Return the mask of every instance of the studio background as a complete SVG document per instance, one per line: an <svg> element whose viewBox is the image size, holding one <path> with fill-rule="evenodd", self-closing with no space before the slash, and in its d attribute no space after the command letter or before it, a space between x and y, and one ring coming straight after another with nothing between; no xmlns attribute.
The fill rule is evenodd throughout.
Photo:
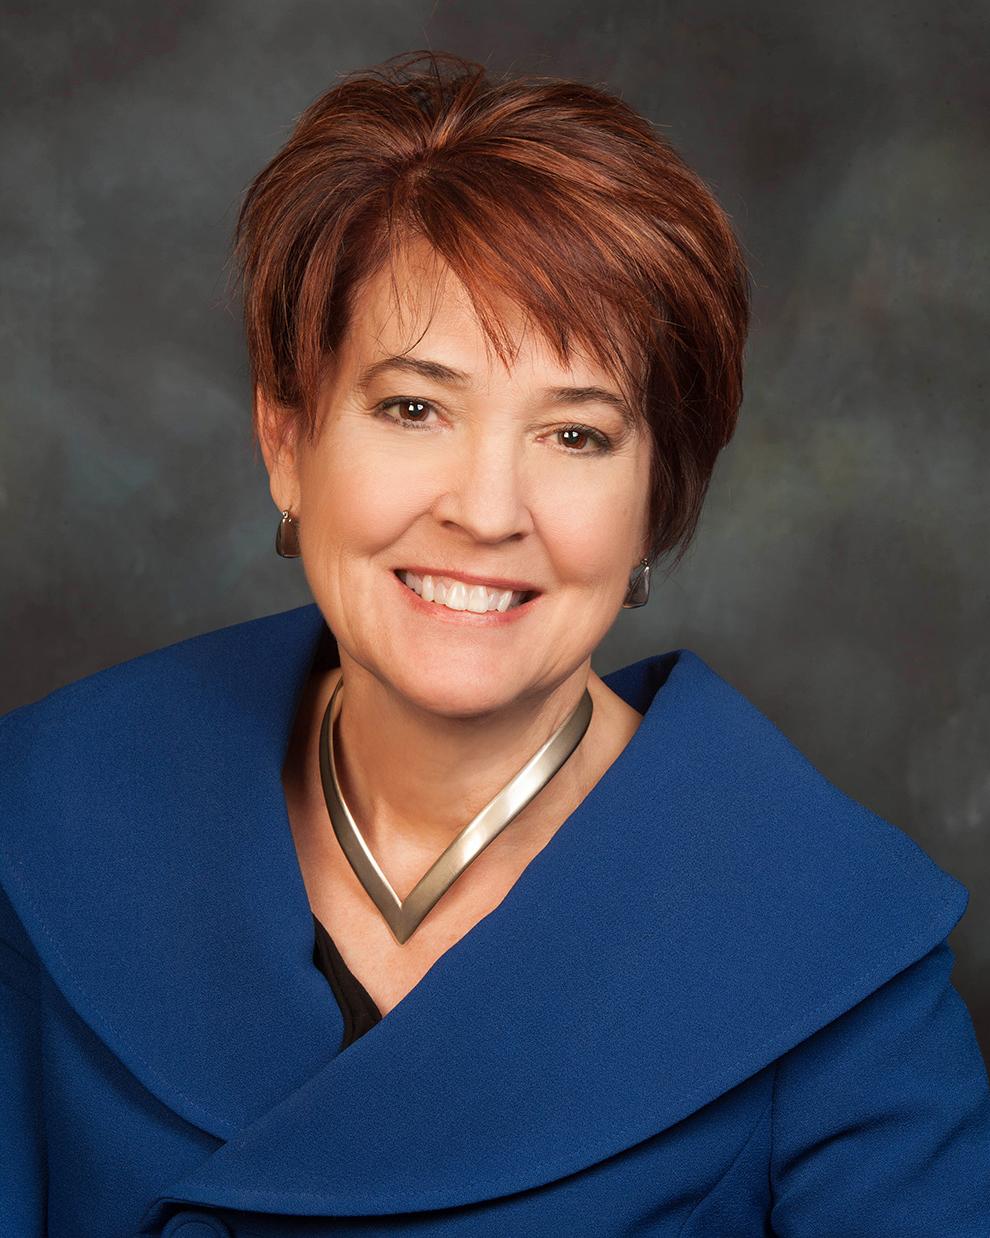
<svg viewBox="0 0 990 1238"><path fill-rule="evenodd" d="M839 787L904 830L971 891L970 909L949 940L958 957L953 979L971 1010L984 1055L990 1061L990 547L987 275L990 168L987 12L981 3L671 3L306 0L133 4L98 0L82 8L67 4L2 5L2 417L0 423L2 713L101 668L188 636L311 601L300 566L274 555L276 514L250 433L250 384L227 256L242 191L282 143L302 109L342 73L418 47L458 52L492 67L598 81L657 123L729 211L751 267L755 300L740 428L718 464L695 546L671 579L656 572L649 606L622 614L593 661L599 674L659 651L689 647L750 698Z"/></svg>

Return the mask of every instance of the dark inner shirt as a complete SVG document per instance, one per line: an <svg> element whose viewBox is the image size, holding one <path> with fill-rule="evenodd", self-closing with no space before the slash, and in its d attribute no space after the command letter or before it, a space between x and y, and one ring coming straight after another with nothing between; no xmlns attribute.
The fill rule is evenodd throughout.
<svg viewBox="0 0 990 1238"><path fill-rule="evenodd" d="M313 962L330 984L344 1019L344 1034L340 1049L342 1050L382 1019L381 1013L366 990L348 968L330 935L314 913L314 941ZM313 660L313 669L320 672L340 666L339 650L335 638L329 628L324 624Z"/></svg>
<svg viewBox="0 0 990 1238"><path fill-rule="evenodd" d="M319 919L313 914L315 936L313 961L331 986L344 1019L344 1033L340 1047L341 1051L382 1019L381 1013L364 987L348 968L335 943Z"/></svg>

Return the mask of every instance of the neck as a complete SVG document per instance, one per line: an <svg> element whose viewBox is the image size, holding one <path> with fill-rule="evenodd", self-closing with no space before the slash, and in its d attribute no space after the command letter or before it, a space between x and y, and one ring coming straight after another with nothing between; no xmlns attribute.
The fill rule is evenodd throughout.
<svg viewBox="0 0 990 1238"><path fill-rule="evenodd" d="M529 848L536 824L571 812L603 770L594 770L591 755L603 747L595 741L608 709L598 707L610 694L587 662L549 693L524 699L502 710L469 718L445 717L419 707L342 654L342 668L313 672L304 691L284 775L301 788L315 815L326 815L319 773L319 731L330 696L341 672L344 678L334 751L340 789L369 847L386 871L415 873L417 878L570 715L588 686L596 708L581 743L547 785L487 849L505 852Z"/></svg>

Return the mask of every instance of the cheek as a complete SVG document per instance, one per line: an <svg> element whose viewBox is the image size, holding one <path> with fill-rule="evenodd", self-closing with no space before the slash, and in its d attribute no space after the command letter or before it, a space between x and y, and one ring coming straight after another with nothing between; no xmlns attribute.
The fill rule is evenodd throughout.
<svg viewBox="0 0 990 1238"><path fill-rule="evenodd" d="M334 546L344 556L349 551L371 553L397 539L420 508L422 499L414 480L388 453L355 450L353 444L338 443L323 453L323 462L310 470L303 499L312 541L318 538L326 550Z"/></svg>
<svg viewBox="0 0 990 1238"><path fill-rule="evenodd" d="M609 585L629 571L635 559L638 526L642 518L642 503L634 488L624 479L613 478L605 481L589 478L588 484L573 484L556 496L548 494L537 515L541 532L561 580L591 584Z"/></svg>

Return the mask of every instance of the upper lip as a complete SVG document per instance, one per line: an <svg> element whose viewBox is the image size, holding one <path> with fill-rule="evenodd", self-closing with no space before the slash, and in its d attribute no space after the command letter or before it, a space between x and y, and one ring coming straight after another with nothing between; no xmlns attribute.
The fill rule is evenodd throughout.
<svg viewBox="0 0 990 1238"><path fill-rule="evenodd" d="M395 570L409 572L421 578L426 575L434 577L446 577L472 585L476 584L502 590L511 590L517 592L539 592L536 586L522 580L490 576L483 576L463 571L413 565L409 565Z"/></svg>

